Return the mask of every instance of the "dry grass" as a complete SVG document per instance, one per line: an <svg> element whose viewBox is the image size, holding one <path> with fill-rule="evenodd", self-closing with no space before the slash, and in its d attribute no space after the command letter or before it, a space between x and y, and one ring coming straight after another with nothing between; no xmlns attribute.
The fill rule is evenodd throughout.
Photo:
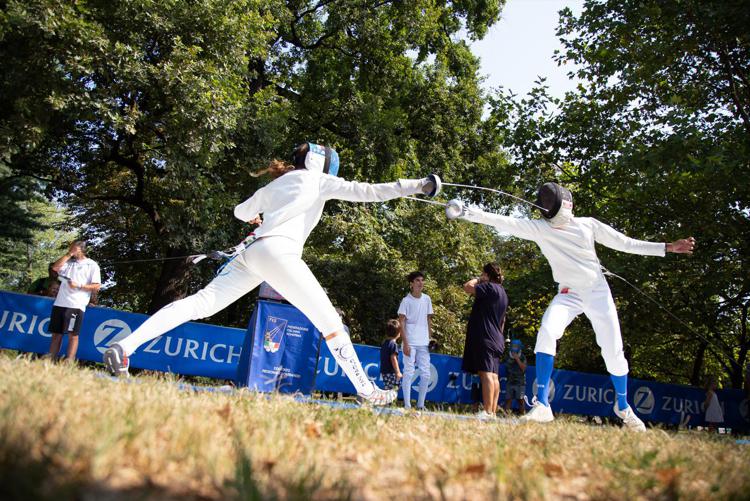
<svg viewBox="0 0 750 501"><path fill-rule="evenodd" d="M668 433L657 429L638 435L613 427L594 427L562 419L546 426L374 414L366 409L345 410L295 402L279 395L271 398L248 393L226 394L182 391L172 378L139 377L132 383L115 382L91 370L0 355L0 499L163 499L168 498L255 499L747 499L750 494L750 446L737 444L730 437L693 433Z"/></svg>

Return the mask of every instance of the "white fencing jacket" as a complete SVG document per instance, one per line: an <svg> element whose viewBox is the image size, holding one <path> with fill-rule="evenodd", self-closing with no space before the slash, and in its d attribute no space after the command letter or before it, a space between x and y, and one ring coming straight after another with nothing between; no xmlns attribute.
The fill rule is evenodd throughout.
<svg viewBox="0 0 750 501"><path fill-rule="evenodd" d="M666 249L665 243L648 242L630 238L596 219L587 217L574 217L570 223L554 229L545 219L531 220L488 213L475 209L467 209L467 213L461 218L477 223L489 225L519 238L534 241L550 263L554 279L559 285L574 288L590 288L605 279L595 249L595 241L616 250L641 255L664 256Z"/></svg>
<svg viewBox="0 0 750 501"><path fill-rule="evenodd" d="M263 213L263 224L254 232L257 237L282 236L292 239L302 246L319 221L326 201L334 199L358 202L378 202L421 193L422 180L406 180L402 179L397 182L376 184L348 181L334 176L311 170L301 169L286 173L258 190L248 199L235 207L233 215L246 223Z"/></svg>

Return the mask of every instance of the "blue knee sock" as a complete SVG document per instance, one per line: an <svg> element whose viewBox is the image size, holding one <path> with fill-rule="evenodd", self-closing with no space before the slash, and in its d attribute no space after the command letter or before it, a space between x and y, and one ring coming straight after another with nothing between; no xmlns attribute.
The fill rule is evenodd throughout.
<svg viewBox="0 0 750 501"><path fill-rule="evenodd" d="M547 406L549 406L548 398L549 392L549 385L554 363L554 356L546 353L536 352L536 374L538 391L537 396L538 401Z"/></svg>
<svg viewBox="0 0 750 501"><path fill-rule="evenodd" d="M627 375L618 376L610 375L612 383L613 383L616 393L618 407L620 410L624 410L629 407L627 400Z"/></svg>

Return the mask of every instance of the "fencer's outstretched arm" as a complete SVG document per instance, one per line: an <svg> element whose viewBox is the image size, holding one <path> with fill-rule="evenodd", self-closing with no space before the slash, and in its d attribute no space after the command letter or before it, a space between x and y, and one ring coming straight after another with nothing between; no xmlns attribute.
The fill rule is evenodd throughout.
<svg viewBox="0 0 750 501"><path fill-rule="evenodd" d="M625 235L611 227L597 220L592 218L595 240L601 244L619 251L635 254L657 256L664 256L666 252L683 253L691 254L695 244L695 239L691 237L670 243L658 242L651 242L633 239Z"/></svg>
<svg viewBox="0 0 750 501"><path fill-rule="evenodd" d="M664 256L666 252L666 247L664 242L652 242L634 239L623 234L610 226L591 217L591 220L595 241L607 247L623 252L642 255L657 256Z"/></svg>
<svg viewBox="0 0 750 501"><path fill-rule="evenodd" d="M320 178L320 195L322 199L327 200L335 199L354 202L374 202L390 200L396 198L418 194L426 194L427 186L429 182L429 178L419 179L401 179L396 182L374 184L347 180L333 176L325 175Z"/></svg>
<svg viewBox="0 0 750 501"><path fill-rule="evenodd" d="M474 208L462 207L463 212L458 218L472 222L492 226L500 230L508 233L516 237L528 240L535 240L542 232L539 221L500 215L486 212Z"/></svg>

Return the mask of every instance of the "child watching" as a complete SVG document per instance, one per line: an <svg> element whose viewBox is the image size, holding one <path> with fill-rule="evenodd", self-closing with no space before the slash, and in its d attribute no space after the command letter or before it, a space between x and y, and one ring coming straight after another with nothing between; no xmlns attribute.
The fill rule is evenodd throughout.
<svg viewBox="0 0 750 501"><path fill-rule="evenodd" d="M381 346L380 353L380 372L385 390L397 389L403 376L400 370L398 360L398 350L397 340L400 335L400 325L398 320L392 319L386 323L386 339Z"/></svg>

